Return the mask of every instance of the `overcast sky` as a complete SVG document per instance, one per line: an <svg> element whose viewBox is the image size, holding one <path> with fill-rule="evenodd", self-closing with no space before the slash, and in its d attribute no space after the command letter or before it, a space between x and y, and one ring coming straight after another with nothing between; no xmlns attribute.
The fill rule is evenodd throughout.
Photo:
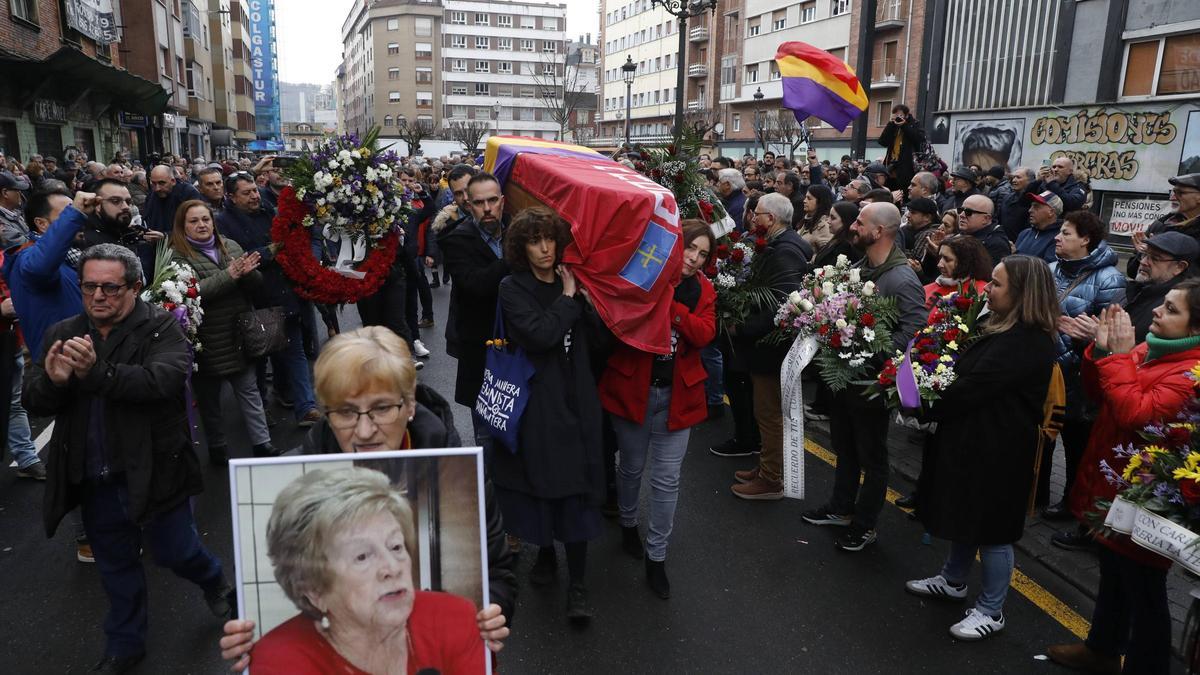
<svg viewBox="0 0 1200 675"><path fill-rule="evenodd" d="M293 83L328 84L334 80L335 71L341 60L341 27L353 3L363 0L275 0L280 80ZM593 0L566 0L568 39L576 39L580 34L592 33L594 42L598 37L598 3Z"/></svg>

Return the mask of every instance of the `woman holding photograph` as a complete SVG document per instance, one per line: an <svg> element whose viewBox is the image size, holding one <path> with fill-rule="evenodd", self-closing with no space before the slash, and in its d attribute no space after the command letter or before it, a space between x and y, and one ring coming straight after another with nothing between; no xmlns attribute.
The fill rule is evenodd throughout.
<svg viewBox="0 0 1200 675"><path fill-rule="evenodd" d="M310 470L284 488L276 499L266 528L267 548L277 582L301 613L270 631L255 647L254 675L295 675L335 673L400 674L432 669L444 675L473 675L485 672L485 655L474 621L474 605L469 601L453 594L415 590L412 575L414 531L412 509L383 473L360 467L333 470Z"/></svg>
<svg viewBox="0 0 1200 675"><path fill-rule="evenodd" d="M304 454L358 453L396 449L458 447L462 445L454 426L449 403L432 389L418 383L412 357L404 340L385 327L371 326L340 334L326 343L314 367L315 390L326 417L310 430L302 450ZM485 505L490 605L476 615L479 633L491 651L499 652L509 632L506 617L512 617L516 594L515 557L506 545L502 520L490 480L485 483ZM254 622L245 620L227 622L221 644L223 658L234 662L231 670L240 671L249 664L253 641Z"/></svg>

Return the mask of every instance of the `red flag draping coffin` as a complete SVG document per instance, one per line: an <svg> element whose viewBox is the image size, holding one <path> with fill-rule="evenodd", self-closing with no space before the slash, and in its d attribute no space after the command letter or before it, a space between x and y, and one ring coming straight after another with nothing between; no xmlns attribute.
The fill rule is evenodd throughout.
<svg viewBox="0 0 1200 675"><path fill-rule="evenodd" d="M674 286L679 282L682 265L682 237L677 206L671 191L629 168L606 159L591 160L522 153L517 159L508 181L558 213L570 224L574 241L563 254L589 293L597 312L617 338L635 348L657 354L670 354L671 333L670 312Z"/></svg>

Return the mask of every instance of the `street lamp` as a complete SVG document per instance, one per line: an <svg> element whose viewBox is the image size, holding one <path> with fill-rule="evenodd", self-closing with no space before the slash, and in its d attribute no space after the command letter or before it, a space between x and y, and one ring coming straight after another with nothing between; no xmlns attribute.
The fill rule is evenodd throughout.
<svg viewBox="0 0 1200 675"><path fill-rule="evenodd" d="M492 114L495 125L495 132L498 137L499 134L498 118L500 111L501 107L499 99L492 105Z"/></svg>
<svg viewBox="0 0 1200 675"><path fill-rule="evenodd" d="M631 106L631 86L635 78L637 65L632 61L632 56L629 55L625 64L621 67L624 81L627 87L626 102L625 137L625 143L627 147L630 145L630 128Z"/></svg>
<svg viewBox="0 0 1200 675"><path fill-rule="evenodd" d="M665 11L678 19L679 44L676 59L677 72L676 103L674 126L674 140L676 148L680 148L683 129L685 88L684 56L687 44L687 19L702 16L706 11L715 15L718 0L651 0L651 6L662 6Z"/></svg>
<svg viewBox="0 0 1200 675"><path fill-rule="evenodd" d="M758 87L753 97L755 101L754 119L755 131L760 145L762 145L765 153L766 148L764 124L763 116L761 108L761 102L765 95L761 91L761 87Z"/></svg>

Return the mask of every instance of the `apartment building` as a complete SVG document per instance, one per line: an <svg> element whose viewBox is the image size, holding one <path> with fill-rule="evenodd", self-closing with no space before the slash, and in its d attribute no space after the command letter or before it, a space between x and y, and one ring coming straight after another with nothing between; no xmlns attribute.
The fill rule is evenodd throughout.
<svg viewBox="0 0 1200 675"><path fill-rule="evenodd" d="M927 10L932 4L927 0L879 0L876 8L868 111L864 113L867 117L867 141L866 156L873 159L886 151L875 142L886 125L894 105L904 103L919 118L923 113L926 98L923 94L929 70L927 54L922 48L926 33ZM850 43L847 51L853 59L857 58L862 15L854 11L851 15Z"/></svg>
<svg viewBox="0 0 1200 675"><path fill-rule="evenodd" d="M257 125L254 95L250 29L250 19L243 0L231 0L229 7L230 28L232 36L232 66L234 81L234 99L236 111L235 140L240 147L246 147L257 139Z"/></svg>
<svg viewBox="0 0 1200 675"><path fill-rule="evenodd" d="M207 0L206 19L209 27L212 61L211 68L214 96L214 117L210 134L211 156L217 158L235 157L237 153L236 131L237 127L237 109L233 30L230 5L230 0ZM237 0L233 0L233 4L238 4Z"/></svg>
<svg viewBox="0 0 1200 675"><path fill-rule="evenodd" d="M678 47L678 22L661 7L651 7L649 0L606 0L602 3L601 32L600 106L601 110L600 136L595 144L615 145L623 142L626 111L628 107L631 141L644 143L663 142L670 138L675 110L677 69L681 57ZM636 67L633 83L627 88L621 67L631 60Z"/></svg>
<svg viewBox="0 0 1200 675"><path fill-rule="evenodd" d="M207 18L209 11L206 3L201 4L192 0L181 0L181 10L183 17L184 52L186 69L185 75L188 97L186 146L185 155L194 158L212 158L211 132L216 115L216 91L214 83L212 39Z"/></svg>
<svg viewBox="0 0 1200 675"><path fill-rule="evenodd" d="M168 96L165 112L150 121L152 131L148 136L149 146L143 152L188 154L188 132L189 90L187 84L188 69L183 30L184 20L181 3L174 0L126 0L122 4L125 29L120 47L126 56L129 72L159 83Z"/></svg>

